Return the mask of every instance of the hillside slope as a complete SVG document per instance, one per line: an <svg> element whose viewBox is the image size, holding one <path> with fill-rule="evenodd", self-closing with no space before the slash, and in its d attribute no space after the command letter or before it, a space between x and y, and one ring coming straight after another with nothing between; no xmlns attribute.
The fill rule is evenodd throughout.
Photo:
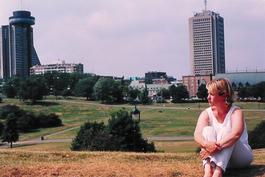
<svg viewBox="0 0 265 177"><path fill-rule="evenodd" d="M0 150L0 173L1 177L6 177L13 176L17 177L50 176L77 177L89 176L94 177L164 177L175 177L179 176L192 177L202 176L202 170L200 160L195 153L150 153L146 154L142 153L131 153L109 152L43 152L41 151L37 152L17 150L9 150ZM265 176L265 149L263 149L254 151L255 159L251 167L247 169L233 170L229 170L225 176L230 177L235 176L252 177Z"/></svg>

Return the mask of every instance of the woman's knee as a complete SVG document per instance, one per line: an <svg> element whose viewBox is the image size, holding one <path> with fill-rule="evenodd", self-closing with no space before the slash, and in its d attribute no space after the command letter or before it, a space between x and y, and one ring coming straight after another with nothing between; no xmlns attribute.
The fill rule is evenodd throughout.
<svg viewBox="0 0 265 177"><path fill-rule="evenodd" d="M217 136L217 140L223 139L225 137L231 133L231 128L227 127L223 128L222 128L218 134Z"/></svg>
<svg viewBox="0 0 265 177"><path fill-rule="evenodd" d="M205 139L209 141L216 141L216 133L213 127L209 126L207 126L203 128L202 134Z"/></svg>

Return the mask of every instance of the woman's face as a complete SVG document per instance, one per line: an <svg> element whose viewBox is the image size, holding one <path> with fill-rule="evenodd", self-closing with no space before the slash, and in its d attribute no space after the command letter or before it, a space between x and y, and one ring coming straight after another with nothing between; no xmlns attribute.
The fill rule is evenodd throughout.
<svg viewBox="0 0 265 177"><path fill-rule="evenodd" d="M208 91L208 95L207 99L210 106L218 105L220 103L224 103L225 101L225 99L223 95L220 96L220 95L216 93L212 93Z"/></svg>

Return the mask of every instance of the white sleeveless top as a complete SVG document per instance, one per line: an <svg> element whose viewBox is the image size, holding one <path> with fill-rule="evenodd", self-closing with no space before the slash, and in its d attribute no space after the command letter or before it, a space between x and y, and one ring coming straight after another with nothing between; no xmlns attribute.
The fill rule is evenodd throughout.
<svg viewBox="0 0 265 177"><path fill-rule="evenodd" d="M219 123L214 115L212 110L211 107L207 108L206 110L208 114L209 118L209 126L212 126L218 135L218 131L219 133L222 128L232 129L231 118L231 116L234 111L234 110L239 109L239 107L232 105L230 109L225 118L223 123ZM241 136L239 140L240 141L244 144L248 145L248 135L247 130L246 123L244 120L244 129Z"/></svg>

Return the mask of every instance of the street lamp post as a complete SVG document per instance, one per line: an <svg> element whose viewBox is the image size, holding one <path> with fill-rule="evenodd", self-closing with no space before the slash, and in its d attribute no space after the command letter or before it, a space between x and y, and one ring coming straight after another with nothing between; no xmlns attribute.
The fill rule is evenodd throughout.
<svg viewBox="0 0 265 177"><path fill-rule="evenodd" d="M131 114L133 121L138 122L140 122L140 112L137 108L136 104L135 103L134 108L131 112Z"/></svg>
<svg viewBox="0 0 265 177"><path fill-rule="evenodd" d="M136 124L140 122L140 111L137 109L136 104L135 102L134 108L131 112L131 115L133 122L134 127L132 128L134 128L133 133L134 146L133 144L134 150L133 148L134 152L136 148L135 144L137 142L135 141L136 129Z"/></svg>

